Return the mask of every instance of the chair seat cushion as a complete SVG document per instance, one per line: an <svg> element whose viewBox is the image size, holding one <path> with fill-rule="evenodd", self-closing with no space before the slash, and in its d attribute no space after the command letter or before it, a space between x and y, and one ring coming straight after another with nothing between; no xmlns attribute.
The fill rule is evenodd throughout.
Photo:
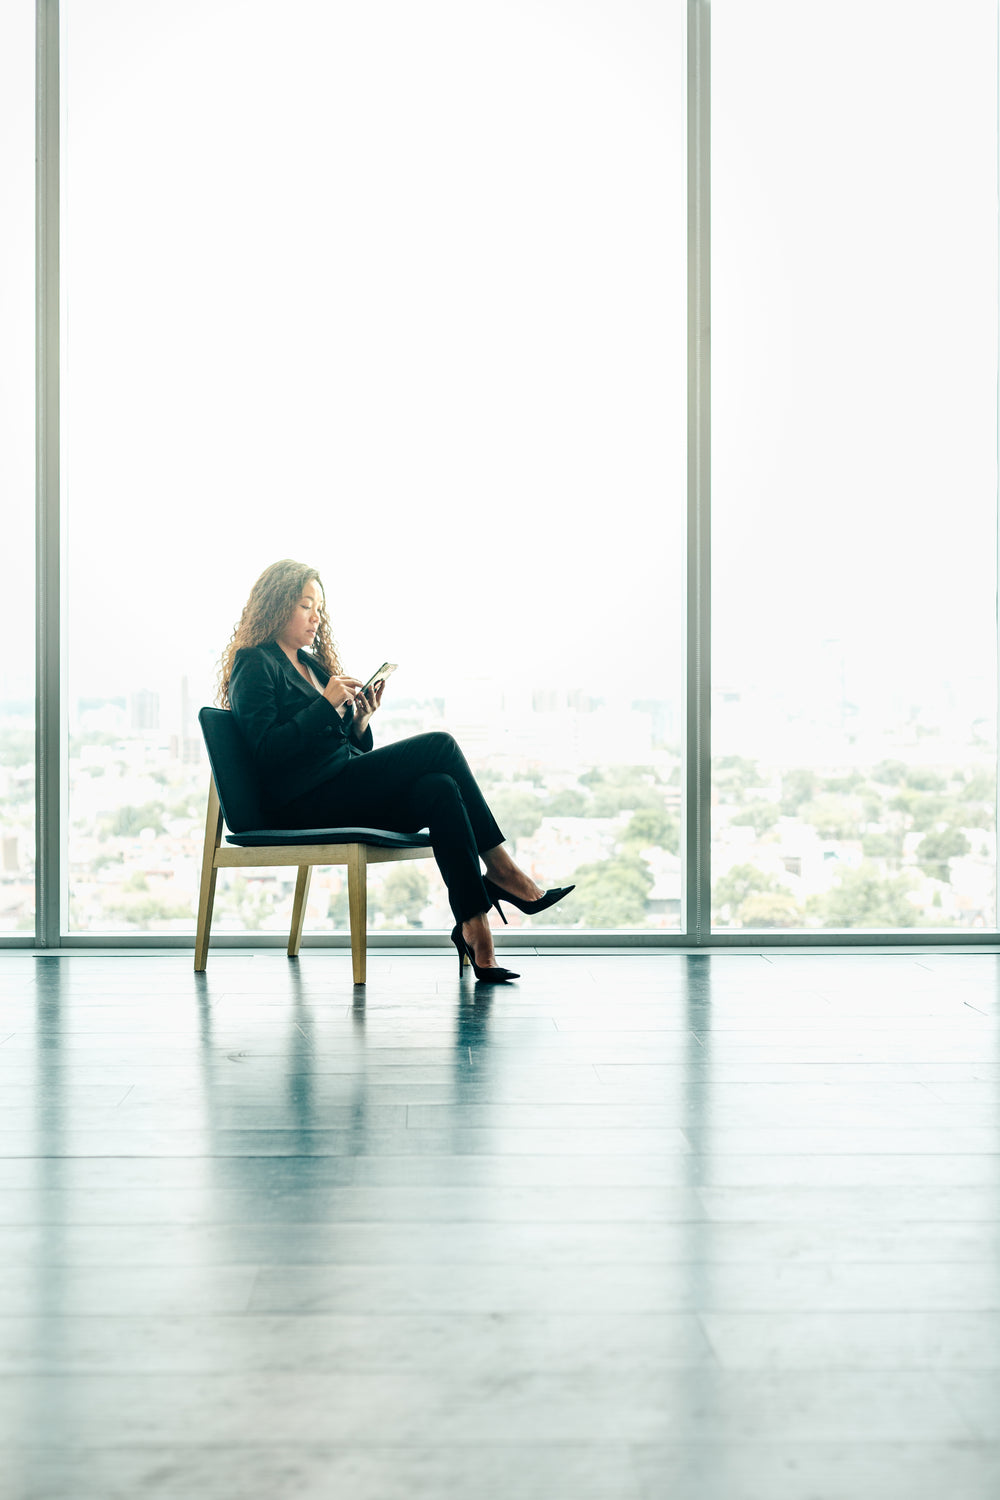
<svg viewBox="0 0 1000 1500"><path fill-rule="evenodd" d="M243 847L262 847L280 845L338 844L359 843L392 848L404 848L431 847L431 841L427 833L406 834L388 830L357 827L342 827L322 829L261 829L226 835L226 842Z"/></svg>

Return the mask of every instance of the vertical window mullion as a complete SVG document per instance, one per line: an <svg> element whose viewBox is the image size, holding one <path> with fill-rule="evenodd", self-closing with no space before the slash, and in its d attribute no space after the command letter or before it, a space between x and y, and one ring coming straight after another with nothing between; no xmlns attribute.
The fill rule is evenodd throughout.
<svg viewBox="0 0 1000 1500"><path fill-rule="evenodd" d="M60 935L61 848L60 843L61 770L60 659L60 305L59 261L60 203L60 131L59 0L38 0L36 28L36 685L36 943L41 947L59 946Z"/></svg>
<svg viewBox="0 0 1000 1500"><path fill-rule="evenodd" d="M698 944L708 942L711 930L710 842L711 838L711 755L710 732L711 676L711 487L711 372L710 105L711 101L710 0L689 0L687 47L688 73L688 431L687 630L685 854L685 928L689 939Z"/></svg>

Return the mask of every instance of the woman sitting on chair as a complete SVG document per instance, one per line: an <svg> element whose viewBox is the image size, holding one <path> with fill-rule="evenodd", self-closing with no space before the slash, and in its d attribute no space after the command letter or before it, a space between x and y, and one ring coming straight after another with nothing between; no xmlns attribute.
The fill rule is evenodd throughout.
<svg viewBox="0 0 1000 1500"><path fill-rule="evenodd" d="M318 572L285 558L267 568L254 585L221 663L219 705L232 711L252 753L260 777L265 814L276 828L315 828L354 825L414 832L426 826L456 922L450 938L458 949L460 970L467 955L478 979L502 983L519 976L496 965L488 912L503 899L527 914L546 910L574 887L542 891L514 862L461 750L449 733L429 731L374 750L370 722L382 699L384 680L369 686L343 672L331 634Z"/></svg>

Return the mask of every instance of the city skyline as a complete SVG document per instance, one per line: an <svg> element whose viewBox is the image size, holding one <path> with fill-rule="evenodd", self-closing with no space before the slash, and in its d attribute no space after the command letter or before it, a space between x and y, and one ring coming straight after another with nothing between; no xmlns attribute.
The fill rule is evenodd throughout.
<svg viewBox="0 0 1000 1500"><path fill-rule="evenodd" d="M995 923L996 839L996 753L983 739L962 739L963 723L930 725L911 713L888 733L831 735L829 725L814 725L811 738L796 740L785 721L782 760L748 759L752 737L738 728L741 702L717 703L711 858L717 922L724 927L824 927L823 912L838 910L849 926L989 926ZM584 906L562 914L570 925L585 923L678 929L682 900L680 833L683 798L681 745L665 743L668 703L646 703L624 717L589 698L568 710L552 690L525 713L510 713L494 683L491 698L465 705L465 725L449 722L441 699L384 709L385 741L432 727L459 728L519 853L538 874L569 881L583 870L603 871L596 883L583 879ZM84 701L71 748L67 843L72 931L188 931L204 812L205 753L196 727L162 719L157 695L140 687L124 698ZM238 880L220 892L220 930L280 930L291 895L289 883L278 875ZM439 927L447 916L434 879L417 890L389 887L381 916L379 884L372 888L372 923L396 930L400 921ZM23 885L31 833L30 805L21 836L7 818L3 847L5 911ZM310 912L315 931L335 930L345 919L344 895L336 871L318 879ZM727 711L736 715L733 745L725 746ZM0 770L3 784L13 791L12 772Z"/></svg>

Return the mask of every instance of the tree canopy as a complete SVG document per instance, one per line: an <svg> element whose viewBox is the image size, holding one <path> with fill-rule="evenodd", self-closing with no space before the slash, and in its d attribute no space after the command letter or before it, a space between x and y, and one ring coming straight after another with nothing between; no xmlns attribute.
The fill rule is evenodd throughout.
<svg viewBox="0 0 1000 1500"><path fill-rule="evenodd" d="M836 885L822 897L814 898L810 905L814 914L819 916L822 926L829 928L894 928L915 926L917 919L917 909L907 896L911 888L910 878L904 874L883 878L875 866L865 861L859 868L845 870Z"/></svg>

